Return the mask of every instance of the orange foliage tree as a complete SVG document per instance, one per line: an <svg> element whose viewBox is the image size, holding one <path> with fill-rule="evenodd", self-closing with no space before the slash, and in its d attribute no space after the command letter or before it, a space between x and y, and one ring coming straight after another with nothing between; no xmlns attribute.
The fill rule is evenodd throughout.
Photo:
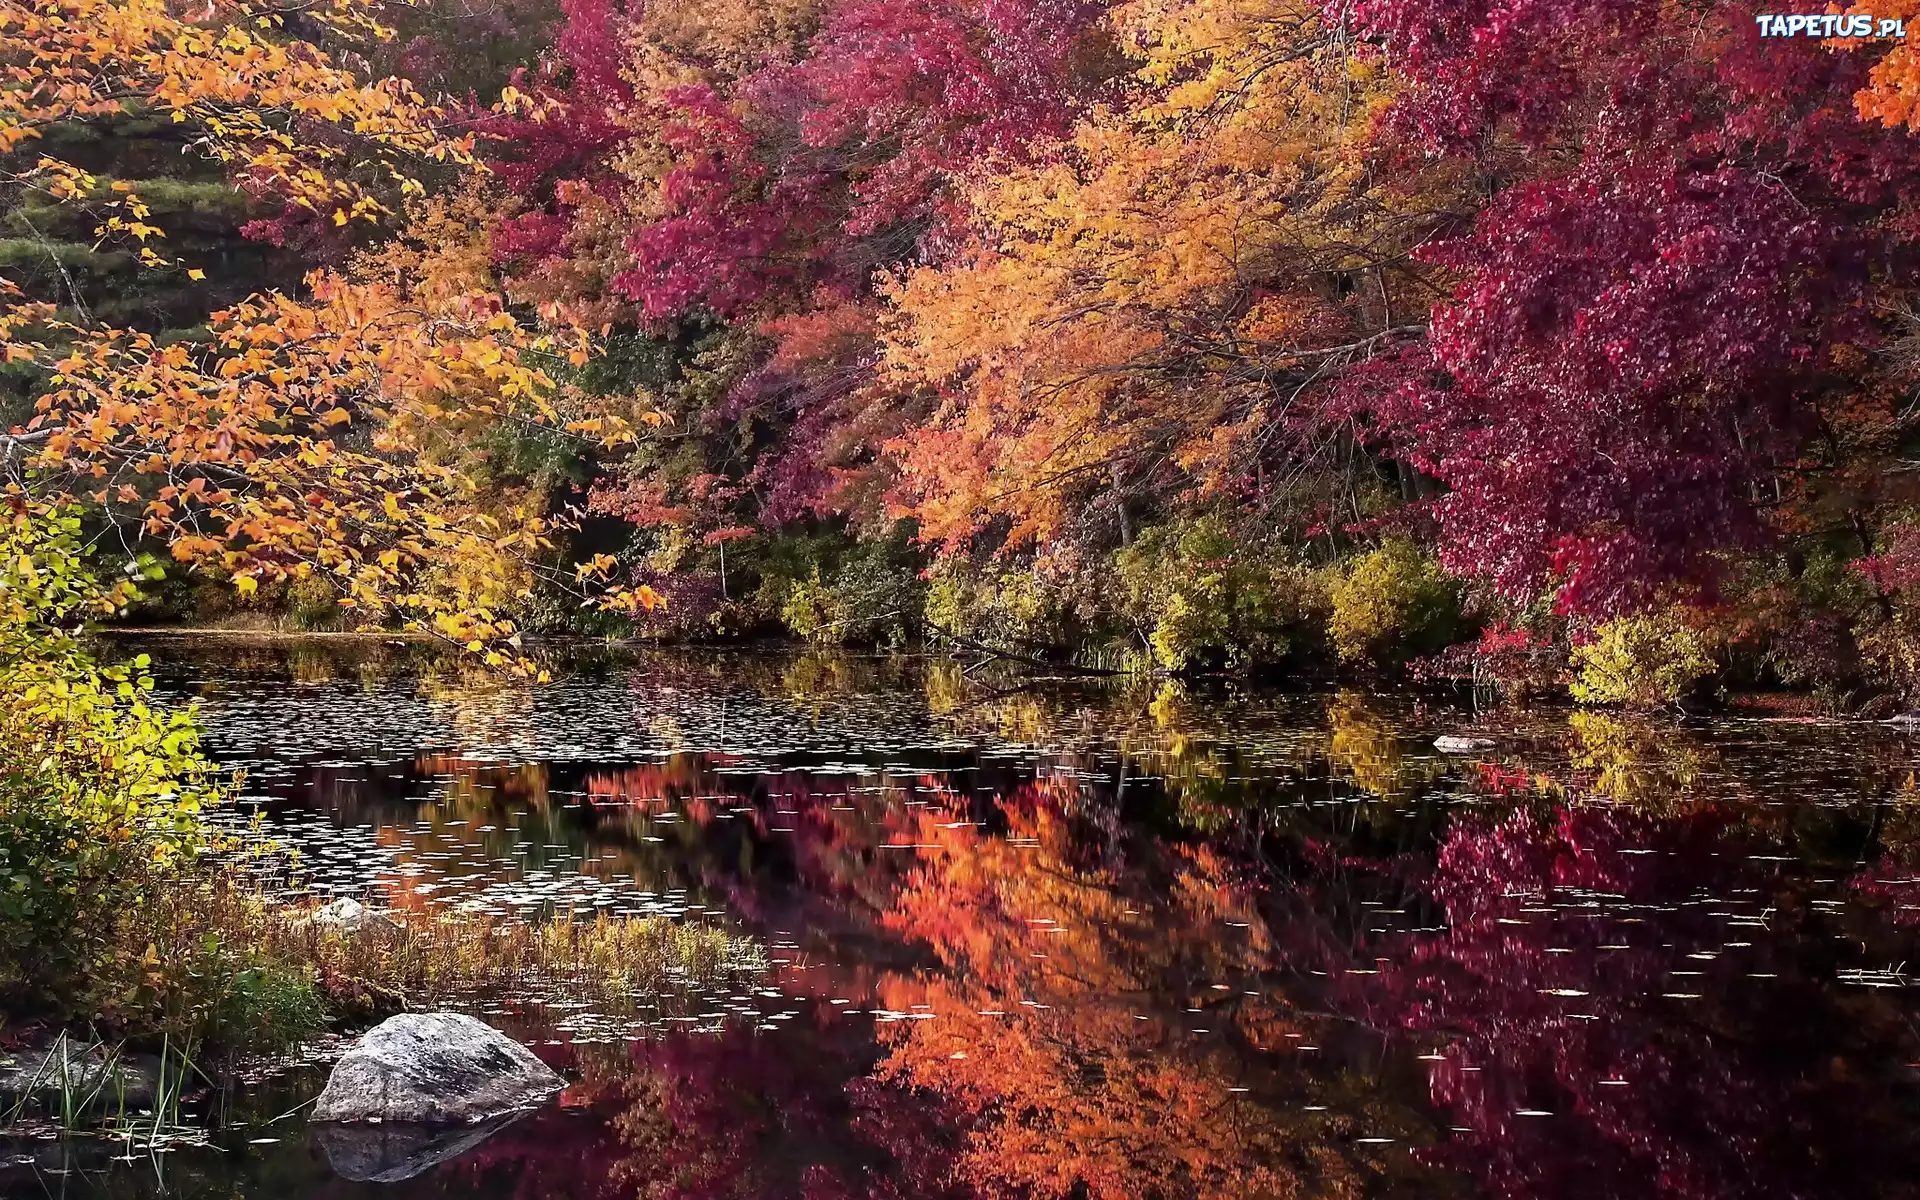
<svg viewBox="0 0 1920 1200"><path fill-rule="evenodd" d="M1868 86L1855 95L1856 108L1862 117L1881 121L1893 127L1904 125L1920 130L1920 54L1916 54L1914 38L1920 37L1920 5L1910 0L1890 0L1869 6L1855 6L1848 11L1869 15L1877 23L1884 19L1899 19L1916 23L1916 29L1891 47L1873 67ZM1873 43L1850 42L1854 53Z"/></svg>
<svg viewBox="0 0 1920 1200"><path fill-rule="evenodd" d="M1318 6L1289 0L1135 0L1110 16L1137 69L1128 104L1099 110L1036 164L979 180L966 196L977 241L957 263L905 272L888 289L895 308L885 345L891 385L938 394L943 403L928 425L892 443L903 477L896 499L930 536L954 545L998 519L1014 543L1047 540L1132 493L1239 494L1267 461L1309 458L1329 447L1334 429L1310 411L1310 387L1340 365L1424 328L1422 288L1405 255L1428 222L1429 199L1390 190L1366 155L1369 126L1394 91L1390 80Z"/></svg>

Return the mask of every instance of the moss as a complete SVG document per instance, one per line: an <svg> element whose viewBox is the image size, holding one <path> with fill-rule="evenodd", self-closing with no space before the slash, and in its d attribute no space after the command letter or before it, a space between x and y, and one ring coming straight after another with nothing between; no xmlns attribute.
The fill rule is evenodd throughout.
<svg viewBox="0 0 1920 1200"><path fill-rule="evenodd" d="M52 269L56 263L69 269L102 272L125 270L134 263L132 256L122 251L99 249L84 243L48 240L36 237L0 238L0 268L17 269Z"/></svg>

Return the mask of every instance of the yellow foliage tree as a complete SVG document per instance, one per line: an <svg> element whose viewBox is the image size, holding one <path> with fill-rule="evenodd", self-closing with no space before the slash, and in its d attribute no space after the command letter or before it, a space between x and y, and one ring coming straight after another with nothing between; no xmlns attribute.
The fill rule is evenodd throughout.
<svg viewBox="0 0 1920 1200"><path fill-rule="evenodd" d="M15 491L89 500L125 535L162 539L176 559L217 569L247 592L264 580L326 579L347 605L378 615L394 612L504 663L516 628L503 609L541 571L552 521L535 513L508 521L479 507L471 484L431 449L459 441L481 423L538 423L614 442L632 436L619 414L579 412L550 368L587 361L593 341L578 327L538 328L510 311L468 239L447 239L437 247L401 244L347 272L310 275L307 300L267 293L214 316L205 341L162 343L146 333L70 321L1 280L0 349L6 361L36 364L45 372L33 419L1 441ZM266 39L279 17L243 7L198 23L174 17L158 0L54 0L30 6L0 0L0 52L21 67L0 88L0 145L16 151L52 122L93 113L142 111L192 125L238 181L347 220L379 218L387 205L340 169L349 141L357 164L378 163L402 196L421 189L402 168L407 160L473 164L467 140L443 132L444 115L399 79L364 85L307 41ZM45 156L12 180L77 204L97 200L98 180ZM154 269L166 269L136 195L107 200L101 235L133 237ZM368 0L338 0L318 18L339 30L383 36ZM601 596L610 604L652 607L659 597L644 589ZM554 583L577 587L612 564L600 558ZM419 208L428 229L450 222L445 206ZM308 137L315 123L342 136Z"/></svg>

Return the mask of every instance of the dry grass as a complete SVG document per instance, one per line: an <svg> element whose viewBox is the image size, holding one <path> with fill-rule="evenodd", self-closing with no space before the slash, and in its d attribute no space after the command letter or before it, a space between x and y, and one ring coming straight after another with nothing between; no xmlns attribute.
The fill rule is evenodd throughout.
<svg viewBox="0 0 1920 1200"><path fill-rule="evenodd" d="M95 964L86 989L66 1014L47 1014L62 1023L81 1022L121 1038L167 1037L198 1052L276 1048L317 1032L328 1023L483 1000L517 1000L627 1015L648 1002L671 1008L674 1001L762 974L767 966L764 952L750 940L707 926L651 917L558 917L538 922L462 913L389 914L392 920L352 933L311 921L312 906L280 905L239 871L216 865L210 869L155 873L138 887L139 902L116 917L107 952Z"/></svg>
<svg viewBox="0 0 1920 1200"><path fill-rule="evenodd" d="M478 997L508 997L547 1002L583 1002L605 1012L628 1012L640 1000L702 991L766 969L764 953L749 940L713 928L654 917L562 916L534 922L452 912L427 915L392 914L393 927L371 926L355 933L319 926L283 910L270 943L276 957L313 965L322 992L334 1007L369 1010L426 1008Z"/></svg>

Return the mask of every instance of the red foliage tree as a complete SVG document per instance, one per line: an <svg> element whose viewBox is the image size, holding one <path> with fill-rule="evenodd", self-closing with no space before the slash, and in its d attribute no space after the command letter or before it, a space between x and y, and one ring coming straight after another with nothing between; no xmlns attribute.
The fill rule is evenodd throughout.
<svg viewBox="0 0 1920 1200"><path fill-rule="evenodd" d="M1491 195L1484 208L1424 253L1459 280L1450 300L1435 310L1429 342L1392 365L1363 371L1353 382L1389 443L1452 489L1438 504L1447 566L1523 596L1558 584L1562 611L1609 614L1641 607L1666 590L1712 584L1721 550L1762 545L1772 531L1767 511L1848 368L1850 350L1879 336L1865 316L1888 267L1911 261L1909 209L1917 157L1912 139L1856 120L1852 108L1870 57L1756 38L1750 11L1732 6L1624 0L1607 4L1368 3L1355 11L1411 83L1389 126L1407 152L1439 153L1471 166Z"/></svg>

